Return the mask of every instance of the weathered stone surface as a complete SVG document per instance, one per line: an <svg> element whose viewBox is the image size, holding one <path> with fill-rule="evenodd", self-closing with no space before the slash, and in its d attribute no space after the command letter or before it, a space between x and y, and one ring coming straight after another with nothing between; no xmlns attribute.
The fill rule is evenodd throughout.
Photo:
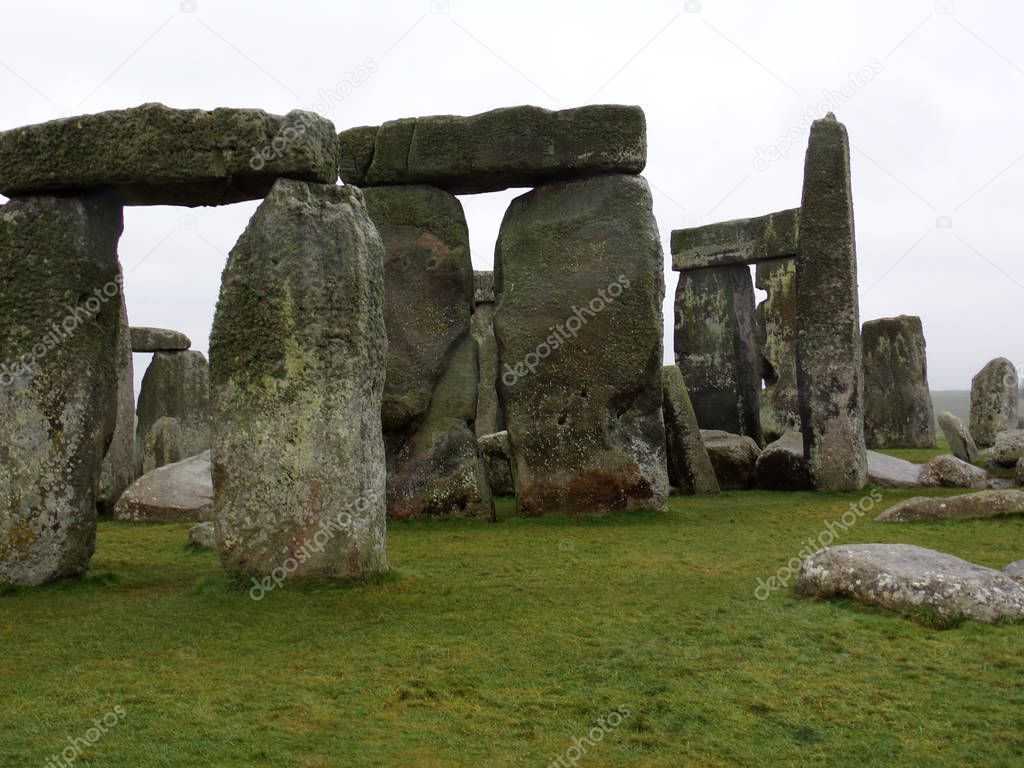
<svg viewBox="0 0 1024 768"><path fill-rule="evenodd" d="M148 433L143 451L142 468L142 474L149 473L162 466L178 462L188 458L189 454L184 450L182 432L179 420L173 417L163 416L156 421Z"/></svg>
<svg viewBox="0 0 1024 768"><path fill-rule="evenodd" d="M920 478L923 466L895 457L868 450L867 455L868 481L872 485L884 488L894 488L911 487L921 485Z"/></svg>
<svg viewBox="0 0 1024 768"><path fill-rule="evenodd" d="M789 432L767 446L758 457L755 468L755 485L762 490L797 491L814 489L803 450L803 438L799 432Z"/></svg>
<svg viewBox="0 0 1024 768"><path fill-rule="evenodd" d="M693 228L674 230L671 234L672 269L679 271L705 267L747 265L774 259L791 258L796 256L800 209L796 208L776 212L755 218L731 220Z"/></svg>
<svg viewBox="0 0 1024 768"><path fill-rule="evenodd" d="M684 378L700 427L751 436L759 444L761 439L759 392L761 387L759 358L754 331L754 294L749 268L739 266L712 268L682 272L679 277L675 303L675 360Z"/></svg>
<svg viewBox="0 0 1024 768"><path fill-rule="evenodd" d="M662 368L663 403L662 407L666 436L666 449L668 461L668 476L671 486L685 494L718 493L720 489L710 458L702 439L695 413L688 394L684 380L677 366L669 365Z"/></svg>
<svg viewBox="0 0 1024 768"><path fill-rule="evenodd" d="M495 328L502 370L498 388L515 457L517 509L522 516L557 512L582 513L642 507L664 509L669 489L661 408L663 261L649 187L641 176L605 175L579 181L549 184L513 200L500 227L495 260L496 303Z"/></svg>
<svg viewBox="0 0 1024 768"><path fill-rule="evenodd" d="M403 119L387 122L376 130L372 158L362 182L368 186L385 185L428 184L456 194L491 192L513 187L535 187L549 182L607 173L641 173L646 163L646 120L639 106L593 105L554 112L534 106L503 108L468 117L436 116ZM366 161L363 148L370 128L361 128L362 134L343 134L341 153L349 152L356 166ZM344 165L341 172L359 170Z"/></svg>
<svg viewBox="0 0 1024 768"><path fill-rule="evenodd" d="M209 549L217 549L215 524L211 521L207 521L198 523L190 528L188 536L189 542L189 546L198 549L204 548Z"/></svg>
<svg viewBox="0 0 1024 768"><path fill-rule="evenodd" d="M935 447L936 441L933 408L927 377L926 344L920 317L902 315L898 317L873 320L863 324L862 335L864 382L864 432L867 446L872 448Z"/></svg>
<svg viewBox="0 0 1024 768"><path fill-rule="evenodd" d="M979 457L978 447L966 426L960 419L950 412L944 412L938 416L938 423L954 455L961 460L973 463L977 461Z"/></svg>
<svg viewBox="0 0 1024 768"><path fill-rule="evenodd" d="M130 328L131 344L131 351L137 353L186 351L191 347L191 340L184 334L175 330L136 326Z"/></svg>
<svg viewBox="0 0 1024 768"><path fill-rule="evenodd" d="M1002 569L1002 572L1007 576L1023 586L1024 586L1024 559L1009 564Z"/></svg>
<svg viewBox="0 0 1024 768"><path fill-rule="evenodd" d="M218 544L222 564L235 578L263 577L280 568L289 577L344 577L386 571L385 457L380 416L386 365L386 334L384 322L383 246L357 188L278 180L228 256L210 339L212 400L214 413L213 466Z"/></svg>
<svg viewBox="0 0 1024 768"><path fill-rule="evenodd" d="M944 498L915 497L896 504L876 517L876 521L885 522L906 522L963 518L984 518L1024 512L1024 491L1014 490L986 490L979 492Z"/></svg>
<svg viewBox="0 0 1024 768"><path fill-rule="evenodd" d="M751 437L732 434L718 430L701 430L701 435L713 466L721 490L747 490L754 485L756 466L761 450Z"/></svg>
<svg viewBox="0 0 1024 768"><path fill-rule="evenodd" d="M388 513L392 518L455 514L490 518L493 507L474 431L478 383L476 343L471 334L473 277L467 229L461 205L454 196L429 186L400 186L365 189L367 211L379 231L384 246L385 314L388 336L388 366L383 405L383 422L388 461Z"/></svg>
<svg viewBox="0 0 1024 768"><path fill-rule="evenodd" d="M515 491L512 469L512 450L507 431L501 431L496 433L480 436L478 442L485 463L487 478L493 495L513 495Z"/></svg>
<svg viewBox="0 0 1024 768"><path fill-rule="evenodd" d="M116 402L115 427L102 462L99 489L97 500L99 514L110 515L117 500L135 478L135 409L133 361L126 305L122 300L117 339L117 358L118 372Z"/></svg>
<svg viewBox="0 0 1024 768"><path fill-rule="evenodd" d="M1014 429L998 433L994 441L992 462L997 466L1008 468L1015 467L1024 452L1024 430Z"/></svg>
<svg viewBox="0 0 1024 768"><path fill-rule="evenodd" d="M859 490L868 480L863 425L862 349L861 345L852 193L850 182L849 143L845 127L830 113L825 119L813 121L805 161L796 275L797 317L797 375L802 431L807 459L817 490L842 491Z"/></svg>
<svg viewBox="0 0 1024 768"><path fill-rule="evenodd" d="M31 197L0 205L0 553L0 584L33 585L85 573L94 548L98 490L102 461L115 427L118 368L117 338L123 310L116 250L122 227L121 207L109 199L96 197Z"/></svg>
<svg viewBox="0 0 1024 768"><path fill-rule="evenodd" d="M1018 428L1019 387L1017 374L1013 363L1005 358L998 358L988 363L972 380L970 424L970 431L979 448L993 446L998 432Z"/></svg>
<svg viewBox="0 0 1024 768"><path fill-rule="evenodd" d="M252 109L181 110L151 103L128 109L60 119L0 133L0 192L8 196L54 192L68 193L100 189L115 189L127 205L217 205L264 197L277 178L284 177L333 183L337 180L337 139L331 122L311 112L294 111L283 117Z"/></svg>
<svg viewBox="0 0 1024 768"><path fill-rule="evenodd" d="M780 259L756 265L755 286L767 292L767 298L755 307L755 327L757 346L760 351L760 376L763 382L763 388L760 393L760 421L764 441L775 441L788 432L799 432L800 422L796 374L796 296L795 292L796 264L795 259Z"/></svg>
<svg viewBox="0 0 1024 768"><path fill-rule="evenodd" d="M497 344L494 334L493 321L495 311L493 277L493 272L476 271L474 275L474 307L471 322L471 332L476 343L478 367L478 382L475 430L477 437L505 430L504 417L497 394L497 381L499 374L499 366Z"/></svg>
<svg viewBox="0 0 1024 768"><path fill-rule="evenodd" d="M375 142L378 131L378 126L361 126L342 131L338 135L339 176L344 183L359 186L364 186L367 172L373 159Z"/></svg>
<svg viewBox="0 0 1024 768"><path fill-rule="evenodd" d="M986 488L988 477L984 470L967 463L950 455L934 457L922 467L918 483L923 486L947 487Z"/></svg>
<svg viewBox="0 0 1024 768"><path fill-rule="evenodd" d="M947 554L906 544L860 544L828 547L807 558L802 565L795 586L798 595L819 597L847 596L872 605L903 612L928 611L946 620L965 618L987 623L1024 617L1024 588L1001 572L973 564Z"/></svg>
<svg viewBox="0 0 1024 768"><path fill-rule="evenodd" d="M1018 461L1016 466L1015 473L1015 478L1016 484L1024 486L1024 456Z"/></svg>
<svg viewBox="0 0 1024 768"><path fill-rule="evenodd" d="M141 476L122 495L114 508L114 517L119 520L133 522L195 522L208 520L212 517L214 496L211 472L210 450L175 463L164 465Z"/></svg>
<svg viewBox="0 0 1024 768"><path fill-rule="evenodd" d="M156 352L142 380L137 406L136 445L136 475L144 473L144 454L149 441L149 434L159 418L167 416L177 420L180 431L180 453L181 458L199 454L211 447L211 424L208 362L203 354L197 351Z"/></svg>

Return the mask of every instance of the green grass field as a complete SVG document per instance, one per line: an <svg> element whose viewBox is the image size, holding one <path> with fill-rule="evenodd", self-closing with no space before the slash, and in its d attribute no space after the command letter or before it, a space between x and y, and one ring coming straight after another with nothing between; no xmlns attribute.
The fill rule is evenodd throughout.
<svg viewBox="0 0 1024 768"><path fill-rule="evenodd" d="M0 766L40 766L117 706L126 716L80 754L74 765L135 768L153 766L547 766L557 759L580 766L889 766L946 765L1019 766L1024 755L1024 625L993 627L969 623L941 631L899 615L844 602L797 599L789 587L758 601L753 590L860 496L749 492L672 499L669 514L635 514L582 520L513 518L510 500L501 500L501 521L442 520L392 524L389 533L393 573L377 583L358 585L288 585L256 602L226 579L213 552L186 549L187 526L101 523L92 571L85 580L0 595ZM901 541L932 547L996 568L1024 556L1024 518L899 526L873 523L868 515L838 542ZM580 756L572 746L613 711L628 712L614 729L609 719ZM891 491L876 510L911 494Z"/></svg>

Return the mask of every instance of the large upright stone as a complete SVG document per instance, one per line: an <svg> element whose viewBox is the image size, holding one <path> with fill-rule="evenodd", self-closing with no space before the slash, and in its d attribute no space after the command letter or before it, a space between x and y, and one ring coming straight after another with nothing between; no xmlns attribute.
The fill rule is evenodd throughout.
<svg viewBox="0 0 1024 768"><path fill-rule="evenodd" d="M710 457L702 439L695 413L690 400L684 380L677 366L669 365L662 368L663 402L663 414L665 425L669 483L683 494L718 493L720 489Z"/></svg>
<svg viewBox="0 0 1024 768"><path fill-rule="evenodd" d="M471 324L473 336L476 342L479 374L475 428L477 438L505 430L504 418L497 395L497 381L499 373L497 343L494 333L493 322L495 307L493 272L477 270L474 274L474 306Z"/></svg>
<svg viewBox="0 0 1024 768"><path fill-rule="evenodd" d="M757 264L755 286L767 292L767 297L755 308L755 325L760 358L760 373L764 384L760 394L760 420L764 441L769 442L778 440L787 433L799 432L800 422L796 374L796 259L780 259Z"/></svg>
<svg viewBox="0 0 1024 768"><path fill-rule="evenodd" d="M122 296L116 249L122 226L121 206L105 197L33 197L11 201L0 207L0 584L37 585L59 578L80 576L85 572L94 549L98 494L103 456L114 432L118 382L118 336L122 318Z"/></svg>
<svg viewBox="0 0 1024 768"><path fill-rule="evenodd" d="M863 428L862 353L860 331L856 256L848 139L845 127L831 115L813 122L805 161L796 275L797 319L797 381L805 454L816 489L828 491L860 490L867 480L867 462Z"/></svg>
<svg viewBox="0 0 1024 768"><path fill-rule="evenodd" d="M938 418L938 423L941 428L954 456L964 461L972 463L978 460L979 451L975 442L968 429L958 417L948 411L940 414Z"/></svg>
<svg viewBox="0 0 1024 768"><path fill-rule="evenodd" d="M932 401L927 378L926 344L920 317L902 315L865 322L862 331L864 379L864 428L866 445L871 448L929 448L936 446L935 423Z"/></svg>
<svg viewBox="0 0 1024 768"><path fill-rule="evenodd" d="M215 418L212 457L218 544L222 564L233 577L345 577L386 571L385 461L380 412L386 365L386 335L384 323L383 247L356 188L280 180L260 206L228 257L210 339L212 400Z"/></svg>
<svg viewBox="0 0 1024 768"><path fill-rule="evenodd" d="M749 267L741 265L689 270L680 273L675 302L675 359L684 379L701 428L749 436L757 442L762 440L760 421L760 369L754 329L754 293Z"/></svg>
<svg viewBox="0 0 1024 768"><path fill-rule="evenodd" d="M137 407L137 420L135 446L137 476L143 474L143 464L150 431L161 417L170 417L176 419L180 428L180 453L182 458L198 454L210 448L211 438L209 379L209 367L205 356L198 351L156 352L142 380Z"/></svg>
<svg viewBox="0 0 1024 768"><path fill-rule="evenodd" d="M998 358L991 361L972 378L970 424L970 432L979 447L989 447L994 445L996 436L999 432L1011 429L1016 429L1018 425L1019 389L1018 378L1013 363L1005 358Z"/></svg>
<svg viewBox="0 0 1024 768"><path fill-rule="evenodd" d="M591 105L554 112L534 106L503 108L468 117L446 115L403 119L387 122L376 129L363 126L342 132L338 139L341 158L341 174L346 182L360 186L426 184L457 194L499 191L511 187L532 187L549 182L605 173L641 173L647 161L646 118L639 106ZM369 151L369 137L373 131L373 148Z"/></svg>
<svg viewBox="0 0 1024 768"><path fill-rule="evenodd" d="M383 423L388 462L388 515L394 518L451 514L491 517L493 509L485 468L474 433L478 382L476 344L470 331L473 296L473 276L466 223L461 205L454 196L429 186L398 186L364 189L367 211L378 229L384 246L385 314L388 336L388 367L383 406Z"/></svg>
<svg viewBox="0 0 1024 768"><path fill-rule="evenodd" d="M278 177L333 183L337 180L337 140L332 123L316 114L296 110L283 117L252 109L178 110L153 102L133 108L59 119L0 133L0 192L8 196L54 192L68 193L99 189L114 189L128 205L218 205L263 197Z"/></svg>
<svg viewBox="0 0 1024 768"><path fill-rule="evenodd" d="M106 515L112 514L114 506L122 493L135 480L135 404L133 359L126 304L123 300L117 338L118 373L116 403L115 428L102 463L99 493L97 500L99 513Z"/></svg>
<svg viewBox="0 0 1024 768"><path fill-rule="evenodd" d="M664 426L661 414L663 259L649 188L643 177L607 174L583 180L545 185L513 200L502 222L495 253L497 305L495 325L502 371L498 386L514 455L517 504L519 514L582 513L642 507L663 509L668 492Z"/></svg>

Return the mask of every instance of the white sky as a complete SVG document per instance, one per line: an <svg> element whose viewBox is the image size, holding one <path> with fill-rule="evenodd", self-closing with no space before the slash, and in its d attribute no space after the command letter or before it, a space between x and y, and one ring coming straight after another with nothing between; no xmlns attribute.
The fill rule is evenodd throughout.
<svg viewBox="0 0 1024 768"><path fill-rule="evenodd" d="M996 355L1024 364L1017 308L1024 297L1024 270L1020 262L1024 189L1024 57L1018 45L1024 10L1011 0L813 2L768 3L749 0L595 2L420 0L406 2L290 0L286 2L92 0L86 3L36 0L5 4L0 37L0 130L74 114L160 102L176 107L259 107L275 113L312 106L369 58L378 70L324 113L339 129L406 116L475 113L496 107L529 103L553 109L592 103L638 103L648 114L649 179L666 253L666 360L671 359L671 305L677 278L669 269L668 237L671 229L798 206L808 114L833 91L831 106L851 132L862 320L904 313L922 316L928 341L931 386L935 389L967 389L973 374ZM222 265L257 203L218 208L128 208L121 247L131 324L182 329L205 352ZM489 269L502 212L516 192L462 198L470 225L474 266ZM785 158L757 164L758 153L791 131L797 139Z"/></svg>

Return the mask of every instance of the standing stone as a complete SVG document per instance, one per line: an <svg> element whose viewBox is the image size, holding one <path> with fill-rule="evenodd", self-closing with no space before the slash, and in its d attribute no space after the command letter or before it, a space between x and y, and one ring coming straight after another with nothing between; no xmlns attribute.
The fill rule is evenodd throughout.
<svg viewBox="0 0 1024 768"><path fill-rule="evenodd" d="M978 460L979 451L976 444L968 429L959 418L949 412L944 412L938 416L938 422L954 456L964 461L972 463Z"/></svg>
<svg viewBox="0 0 1024 768"><path fill-rule="evenodd" d="M996 435L1000 432L1018 427L1019 384L1014 364L1006 358L998 358L988 363L972 380L970 423L970 432L979 447L989 447L995 444Z"/></svg>
<svg viewBox="0 0 1024 768"><path fill-rule="evenodd" d="M108 197L39 197L14 200L0 207L0 497L0 584L36 585L64 577L83 576L94 549L98 494L103 456L114 432L118 381L118 334L122 319L122 298L116 248L122 229L121 207Z"/></svg>
<svg viewBox="0 0 1024 768"><path fill-rule="evenodd" d="M383 248L357 188L278 180L228 256L210 339L214 432L212 457L215 494L214 511L221 562L230 575L240 579L282 574L289 577L345 577L386 571L385 461L380 412L386 365L386 335L384 323Z"/></svg>
<svg viewBox="0 0 1024 768"><path fill-rule="evenodd" d="M211 447L211 437L209 379L209 368L206 358L198 351L156 352L142 380L137 408L136 447L136 475L143 474L144 455L150 432L158 419L165 416L177 419L181 434L180 453L182 458L199 454Z"/></svg>
<svg viewBox="0 0 1024 768"><path fill-rule="evenodd" d="M98 505L98 513L110 516L119 497L135 478L135 408L133 359L126 304L121 301L121 315L117 338L118 372L116 403L115 428L102 463Z"/></svg>
<svg viewBox="0 0 1024 768"><path fill-rule="evenodd" d="M684 379L701 428L746 435L758 442L762 439L760 421L760 369L754 330L754 293L749 267L738 265L689 270L680 273L675 302L675 359Z"/></svg>
<svg viewBox="0 0 1024 768"><path fill-rule="evenodd" d="M846 129L831 113L825 118L813 122L805 161L796 275L797 319L797 375L802 431L810 473L816 489L827 491L860 490L867 480L867 461L863 426L862 365L852 193L850 180L849 145Z"/></svg>
<svg viewBox="0 0 1024 768"><path fill-rule="evenodd" d="M503 431L496 433L482 436L478 438L478 443L485 462L488 481L493 495L513 495L515 491L514 481L512 471L512 450L507 431Z"/></svg>
<svg viewBox="0 0 1024 768"><path fill-rule="evenodd" d="M684 494L718 493L720 489L708 452L702 440L695 413L690 400L684 380L677 366L669 365L662 368L663 400L663 413L666 435L666 449L668 461L668 475L670 484Z"/></svg>
<svg viewBox="0 0 1024 768"><path fill-rule="evenodd" d="M760 375L764 385L760 393L760 422L764 440L768 442L778 441L785 434L799 431L800 423L796 373L796 259L781 259L757 264L755 280L756 287L767 292L767 297L755 308L755 326L757 334L757 345L760 351Z"/></svg>
<svg viewBox="0 0 1024 768"><path fill-rule="evenodd" d="M641 507L664 509L669 487L661 406L663 256L647 181L635 175L605 175L582 180L547 184L513 200L501 225L495 254L497 305L495 327L502 369L499 391L514 455L518 514L585 513Z"/></svg>
<svg viewBox="0 0 1024 768"><path fill-rule="evenodd" d="M388 367L382 414L388 462L388 513L391 518L453 514L488 517L493 513L491 495L474 430L478 383L476 345L470 330L473 295L473 277L467 228L461 204L453 195L424 185L364 189L367 211L378 229L384 246L385 314L388 336Z"/></svg>
<svg viewBox="0 0 1024 768"><path fill-rule="evenodd" d="M472 334L476 342L479 374L475 428L477 437L497 432L504 431L504 420L497 394L497 381L499 373L497 344L494 334L493 321L495 309L495 301L493 272L477 270L474 274L474 308L471 324Z"/></svg>
<svg viewBox="0 0 1024 768"><path fill-rule="evenodd" d="M936 446L935 425L932 401L927 378L926 344L920 317L902 315L898 317L874 320L864 323L862 331L864 378L864 428L866 445L871 448L930 448Z"/></svg>
<svg viewBox="0 0 1024 768"><path fill-rule="evenodd" d="M163 416L158 419L148 433L143 451L143 458L141 474L145 475L160 467L181 461L189 457L183 448L182 432L179 420L173 417Z"/></svg>

